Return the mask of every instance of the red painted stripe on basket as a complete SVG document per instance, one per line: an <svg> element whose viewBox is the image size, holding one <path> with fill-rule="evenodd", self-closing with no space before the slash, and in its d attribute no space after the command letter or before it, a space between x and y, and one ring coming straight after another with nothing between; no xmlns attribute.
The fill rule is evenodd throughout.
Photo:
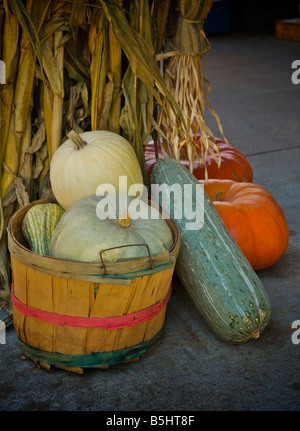
<svg viewBox="0 0 300 431"><path fill-rule="evenodd" d="M20 312L26 316L36 319L48 322L55 325L76 327L91 328L120 329L121 328L131 326L144 322L152 318L160 312L166 305L171 295L172 287L171 285L165 298L157 304L136 312L124 315L107 317L81 317L58 314L36 309L28 306L19 301L15 296L13 292L13 284L11 287L11 298L13 306Z"/></svg>

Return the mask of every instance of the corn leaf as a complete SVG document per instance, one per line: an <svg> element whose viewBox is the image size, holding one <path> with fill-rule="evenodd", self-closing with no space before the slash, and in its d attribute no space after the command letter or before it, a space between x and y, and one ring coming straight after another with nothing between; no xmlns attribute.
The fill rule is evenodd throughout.
<svg viewBox="0 0 300 431"><path fill-rule="evenodd" d="M41 0L34 2L37 6L34 7L37 12L37 17L40 22L38 23L33 21L28 11L33 5L33 1L27 1L28 6L26 10L26 8L21 0L4 0L7 8L10 7L15 15L27 36L32 46L32 48L35 52L39 61L40 65L42 65L42 58L41 47L38 32L39 26L42 22L42 17L45 16L49 6L52 0Z"/></svg>
<svg viewBox="0 0 300 431"><path fill-rule="evenodd" d="M176 115L180 120L179 127L183 128L183 133L187 133L185 121L181 110L176 101L166 87L165 83L157 63L153 55L153 48L143 38L140 34L132 29L127 20L124 12L117 0L99 0L113 29L116 39L118 40L128 59L132 70L137 77L145 84L148 90L155 98L163 110L165 110L161 95L167 100Z"/></svg>
<svg viewBox="0 0 300 431"><path fill-rule="evenodd" d="M5 150L6 148L10 122L14 93L14 83L18 66L19 52L19 48L18 44L19 40L19 24L15 16L9 10L5 17L3 28L3 35L2 58L6 66L6 84L0 87L0 97L1 101L0 108L1 115L0 132L0 175L2 170L2 163L4 159Z"/></svg>
<svg viewBox="0 0 300 431"><path fill-rule="evenodd" d="M77 39L78 29L80 25L84 20L84 16L85 12L84 13L85 5L85 0L73 0L71 15L69 20L69 24L72 32L73 37L76 42Z"/></svg>

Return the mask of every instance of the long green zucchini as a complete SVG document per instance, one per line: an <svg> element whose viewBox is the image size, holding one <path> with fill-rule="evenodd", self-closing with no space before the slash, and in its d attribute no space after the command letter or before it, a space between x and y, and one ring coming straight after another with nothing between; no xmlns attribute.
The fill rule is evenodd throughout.
<svg viewBox="0 0 300 431"><path fill-rule="evenodd" d="M176 271L182 284L186 289L192 300L210 327L222 340L235 344L243 343L252 338L258 338L261 332L269 322L271 313L271 305L267 294L258 276L252 268L235 241L228 232L222 220L204 191L204 220L202 228L195 230L187 230L187 223L192 222L186 216L184 205L188 205L189 201L177 196L170 200L170 217L175 216L174 207L178 203L183 206L182 217L173 219L182 233L181 246L176 265ZM165 159L157 162L153 170L151 180L151 191L154 184L166 186L170 191L173 184L191 184L193 191L192 201L195 205L197 179L179 162L173 159ZM160 192L157 201L161 206L165 206Z"/></svg>

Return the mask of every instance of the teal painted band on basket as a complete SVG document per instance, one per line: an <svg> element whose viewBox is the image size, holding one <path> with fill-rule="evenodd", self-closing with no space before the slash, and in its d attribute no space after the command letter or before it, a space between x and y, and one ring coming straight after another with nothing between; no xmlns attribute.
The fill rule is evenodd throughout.
<svg viewBox="0 0 300 431"><path fill-rule="evenodd" d="M149 275L166 270L172 268L174 268L175 262L175 257L170 255L170 259L169 262L161 264L156 264L154 268L149 267L141 270L135 271L129 272L131 273L117 274L106 274L105 276L97 274L90 274L93 276L98 276L100 281L101 280L106 279L104 280L110 279L115 280L113 279L122 280L135 280L136 278L144 276Z"/></svg>
<svg viewBox="0 0 300 431"><path fill-rule="evenodd" d="M103 352L98 352L87 355L73 355L57 353L53 353L40 350L28 345L18 338L18 341L25 354L34 360L45 363L48 365L79 368L84 368L107 367L125 362L141 356L148 352L159 344L162 338L164 327L153 337L149 340L129 348L115 351Z"/></svg>

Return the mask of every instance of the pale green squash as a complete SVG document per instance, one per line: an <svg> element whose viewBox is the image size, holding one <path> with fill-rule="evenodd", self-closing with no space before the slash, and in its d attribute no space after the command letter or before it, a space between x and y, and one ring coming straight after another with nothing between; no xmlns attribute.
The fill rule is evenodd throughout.
<svg viewBox="0 0 300 431"><path fill-rule="evenodd" d="M28 210L22 222L22 232L28 243L31 250L42 255L49 255L49 247L50 241L53 231L64 212L60 205L53 203L41 203L33 206Z"/></svg>
<svg viewBox="0 0 300 431"><path fill-rule="evenodd" d="M186 218L184 208L182 218L174 219L174 223L182 233L180 251L176 265L176 271L182 284L185 288L198 309L213 331L223 340L232 343L242 343L252 338L258 338L270 320L271 308L268 296L258 276L254 271L235 241L229 233L214 206L204 191L204 223L202 228L197 230L187 230L186 225L191 221ZM199 186L198 180L179 162L173 159L168 159L157 162L152 173L152 183L165 184L170 187L175 184L190 184L194 187Z"/></svg>
<svg viewBox="0 0 300 431"><path fill-rule="evenodd" d="M102 253L103 261L112 262L122 259L139 257L148 255L147 247L138 244L147 244L152 255L170 249L173 243L172 233L164 218L151 219L153 212L158 216L158 210L150 207L146 202L128 197L128 203L127 210L120 215L118 200L113 198L90 195L79 200L70 206L63 215L52 236L50 247L50 255L54 257L85 262L100 262L100 251L115 247L120 247ZM97 214L97 210L103 199L108 203L108 219L100 220ZM136 213L140 210L139 218L133 219L134 213L132 203L139 202L140 206Z"/></svg>

